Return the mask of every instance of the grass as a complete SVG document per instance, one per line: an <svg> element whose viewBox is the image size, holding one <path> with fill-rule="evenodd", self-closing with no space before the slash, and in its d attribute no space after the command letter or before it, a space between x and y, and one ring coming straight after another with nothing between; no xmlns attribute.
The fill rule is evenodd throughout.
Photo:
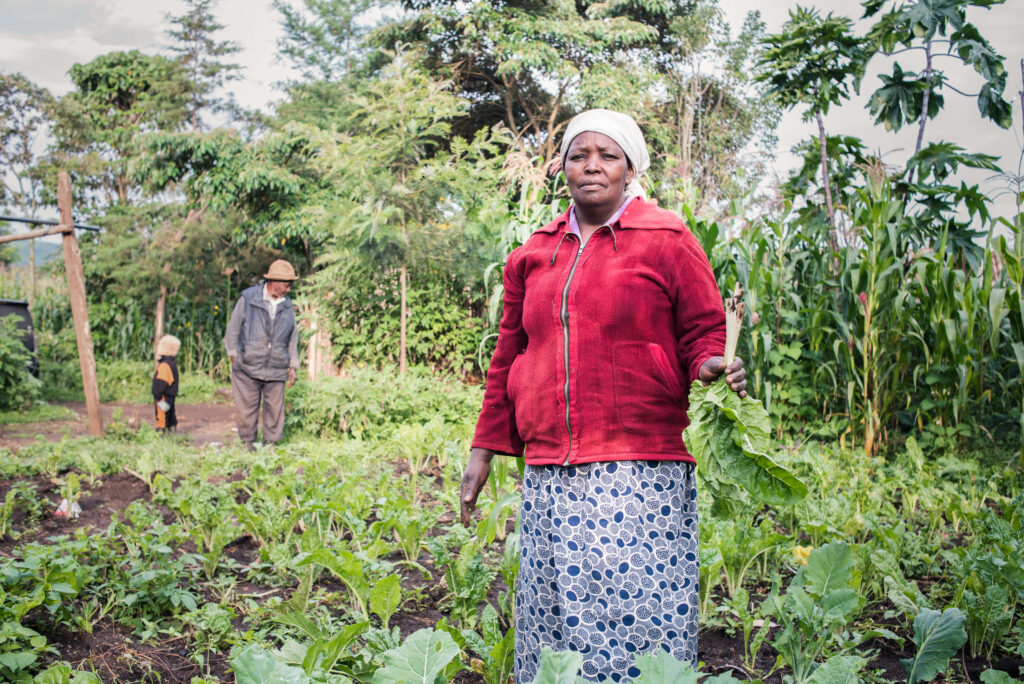
<svg viewBox="0 0 1024 684"><path fill-rule="evenodd" d="M6 411L0 412L0 425L61 421L75 419L76 415L72 410L64 406L55 405L44 403L36 403L27 410L19 411Z"/></svg>
<svg viewBox="0 0 1024 684"><path fill-rule="evenodd" d="M145 361L124 361L104 362L97 362L97 378L101 402L119 402L145 404L153 402L150 391L154 369L153 363ZM80 373L76 364L54 364L44 363L42 367L43 396L50 400L84 402ZM190 403L231 403L230 385L222 383L201 374L181 373L179 379L180 385L179 398Z"/></svg>

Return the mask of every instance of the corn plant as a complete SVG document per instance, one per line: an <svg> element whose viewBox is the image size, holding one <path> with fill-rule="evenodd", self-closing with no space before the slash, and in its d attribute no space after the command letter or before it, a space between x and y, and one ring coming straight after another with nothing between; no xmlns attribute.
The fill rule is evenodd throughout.
<svg viewBox="0 0 1024 684"><path fill-rule="evenodd" d="M904 275L909 263L910 247L902 203L894 198L880 161L868 169L869 188L857 191L857 200L850 209L854 222L858 227L858 245L848 247L840 253L838 306L833 309L833 357L845 382L845 393L848 416L861 431L861 443L866 454L875 454L884 427L893 414L894 404L902 394L896 389L910 367L915 347L924 350L922 336L917 326L913 300Z"/></svg>

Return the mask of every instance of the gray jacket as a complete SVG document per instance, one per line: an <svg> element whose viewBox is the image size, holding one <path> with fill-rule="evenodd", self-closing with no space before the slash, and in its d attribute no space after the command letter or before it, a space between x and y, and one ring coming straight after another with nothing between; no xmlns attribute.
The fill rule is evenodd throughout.
<svg viewBox="0 0 1024 684"><path fill-rule="evenodd" d="M289 368L298 369L297 339L298 333L294 311L290 298L286 297L277 305L276 314L271 318L269 304L263 300L264 281L243 291L231 315L224 340L228 355L237 357L233 370L240 370L254 379L265 381L286 381Z"/></svg>

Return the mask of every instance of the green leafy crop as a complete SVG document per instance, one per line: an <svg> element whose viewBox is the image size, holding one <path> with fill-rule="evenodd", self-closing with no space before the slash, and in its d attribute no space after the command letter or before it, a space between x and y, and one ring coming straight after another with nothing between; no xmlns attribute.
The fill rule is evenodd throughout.
<svg viewBox="0 0 1024 684"><path fill-rule="evenodd" d="M770 424L768 414L759 401L748 396L741 399L722 378L707 386L694 382L689 395L689 425L682 435L688 450L695 458L703 486L714 499L712 513L717 516L733 516L743 507L745 500L741 487L759 502L777 506L795 503L806 495L807 487L803 482L768 456Z"/></svg>

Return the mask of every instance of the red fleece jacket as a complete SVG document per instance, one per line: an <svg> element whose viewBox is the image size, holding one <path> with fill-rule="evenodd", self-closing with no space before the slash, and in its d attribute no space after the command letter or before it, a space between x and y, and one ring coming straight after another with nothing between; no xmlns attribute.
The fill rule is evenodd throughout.
<svg viewBox="0 0 1024 684"><path fill-rule="evenodd" d="M501 453L524 456L530 465L569 464L616 460L693 460L683 445L681 434L687 424L688 390L706 359L724 353L725 330L722 300L710 265L700 245L678 217L640 198L633 199L614 225L600 228L581 249L578 237L569 231L568 212L541 229L510 254L504 270L504 308L497 345L488 373L485 395L472 445Z"/></svg>

